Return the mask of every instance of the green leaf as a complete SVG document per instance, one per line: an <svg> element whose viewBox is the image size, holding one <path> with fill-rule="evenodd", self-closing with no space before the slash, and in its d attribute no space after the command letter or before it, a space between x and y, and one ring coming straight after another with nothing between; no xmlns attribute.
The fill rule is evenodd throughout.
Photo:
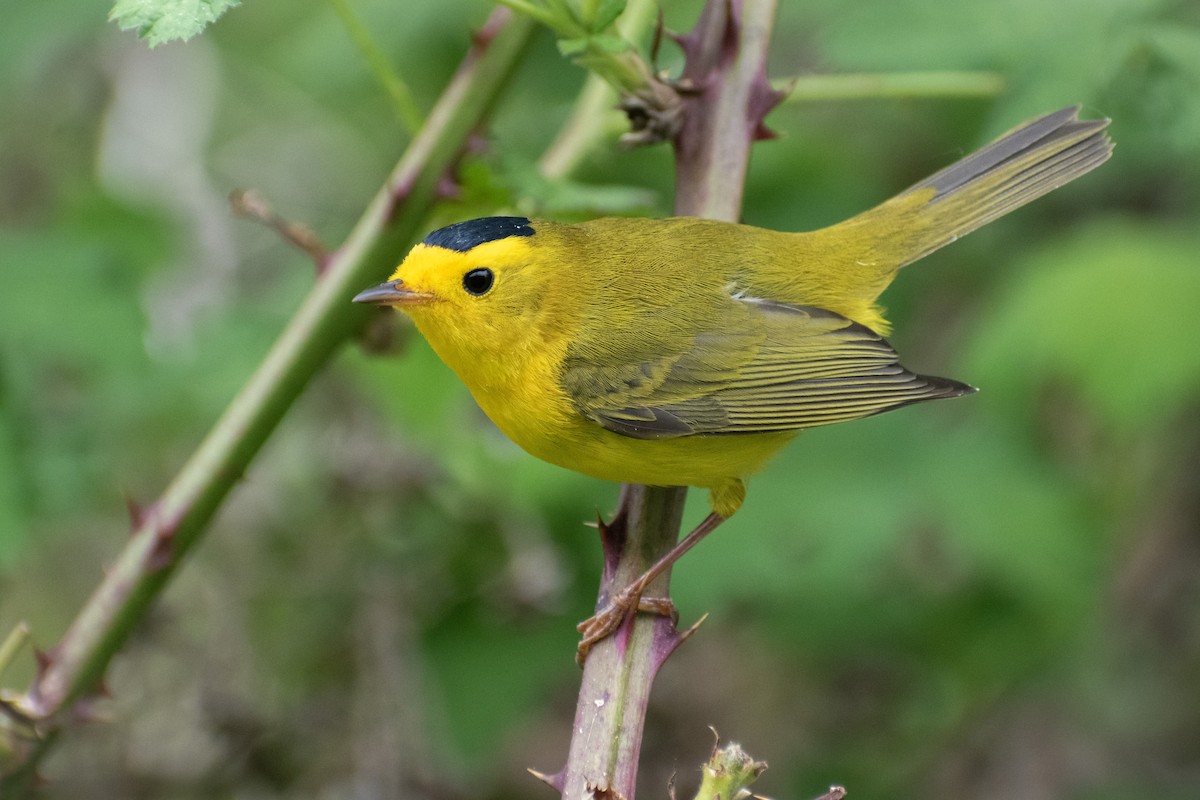
<svg viewBox="0 0 1200 800"><path fill-rule="evenodd" d="M583 38L559 39L557 43L558 48L561 54L566 57L571 57L579 55L583 53L588 49L589 39L585 37Z"/></svg>
<svg viewBox="0 0 1200 800"><path fill-rule="evenodd" d="M578 57L586 54L593 57L598 56L618 55L632 49L632 45L620 36L612 35L596 35L582 38L562 39L558 40L558 48L564 57Z"/></svg>
<svg viewBox="0 0 1200 800"><path fill-rule="evenodd" d="M632 45L626 40L620 36L616 35L596 35L591 37L587 40L589 48L592 52L610 55L615 55L623 53L631 49Z"/></svg>
<svg viewBox="0 0 1200 800"><path fill-rule="evenodd" d="M241 0L117 0L109 14L109 19L116 22L122 30L136 29L140 38L145 39L151 47L173 40L186 41L199 33L209 24L215 21L229 9L239 4Z"/></svg>
<svg viewBox="0 0 1200 800"><path fill-rule="evenodd" d="M626 6L626 0L602 0L595 13L594 17L591 21L592 31L599 32L604 30L614 23L624 10Z"/></svg>

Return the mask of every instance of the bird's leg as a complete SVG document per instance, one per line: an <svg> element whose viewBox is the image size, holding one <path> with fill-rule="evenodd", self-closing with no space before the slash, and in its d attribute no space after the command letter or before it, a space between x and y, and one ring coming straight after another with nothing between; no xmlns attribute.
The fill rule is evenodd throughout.
<svg viewBox="0 0 1200 800"><path fill-rule="evenodd" d="M639 610L671 617L674 622L678 615L670 598L642 598L642 594L653 580L669 568L682 556L722 523L726 518L715 513L709 514L698 526L655 562L638 578L613 597L605 607L576 627L582 635L577 652L577 661L581 666L592 646L613 633L629 615Z"/></svg>

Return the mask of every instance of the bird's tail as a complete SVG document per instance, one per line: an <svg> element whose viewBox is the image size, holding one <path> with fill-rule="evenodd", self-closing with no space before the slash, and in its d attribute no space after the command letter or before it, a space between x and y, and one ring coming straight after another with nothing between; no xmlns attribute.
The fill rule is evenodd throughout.
<svg viewBox="0 0 1200 800"><path fill-rule="evenodd" d="M1110 120L1078 120L1078 107L1070 107L1030 121L876 207L834 227L854 226L873 252L864 255L881 268L894 270L918 259L1005 214L1085 174L1110 158L1112 142L1104 131Z"/></svg>

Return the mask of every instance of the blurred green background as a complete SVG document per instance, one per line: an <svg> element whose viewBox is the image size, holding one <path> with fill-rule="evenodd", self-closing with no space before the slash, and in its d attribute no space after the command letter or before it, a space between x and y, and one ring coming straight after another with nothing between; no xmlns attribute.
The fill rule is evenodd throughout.
<svg viewBox="0 0 1200 800"><path fill-rule="evenodd" d="M755 147L744 220L790 231L822 226L870 206L1025 119L1078 101L1085 117L1111 116L1116 156L1095 173L907 269L885 297L906 365L981 386L979 395L807 433L751 484L746 509L677 567L673 590L685 622L712 615L659 676L646 733L641 793L660 798L674 769L686 794L717 729L772 765L756 788L775 798L806 798L843 783L854 800L913 798L1197 799L1200 793L1200 5L1152 0L784 2L774 38L772 73L988 69L1004 76L1008 89L996 99L892 99L784 104L769 120L781 137ZM500 437L416 334L398 325L395 354L381 358L350 347L309 389L244 478L205 539L110 671L106 721L71 729L45 765L47 798L505 798L550 796L523 769L557 770L565 757L577 681L574 623L589 614L601 565L598 540L581 522L613 508L617 488L539 463ZM151 50L104 20L104 6L45 0L4 8L0 50L0 633L27 619L41 648L55 642L127 537L126 498L152 501L253 369L313 280L310 261L266 229L231 216L226 193L250 187L333 246L347 233L408 139L330 7L315 0L252 0L196 40ZM569 219L609 213L669 214L673 166L667 147L621 153L608 138L566 187L533 178L536 161L562 124L584 77L541 32L501 104L485 151L467 167L465 196L429 224L502 208ZM490 9L485 0L354 0L353 5L427 111ZM667 3L667 27L690 28L699 2ZM22 690L34 670L28 654L1 681ZM688 521L705 511L695 492Z"/></svg>

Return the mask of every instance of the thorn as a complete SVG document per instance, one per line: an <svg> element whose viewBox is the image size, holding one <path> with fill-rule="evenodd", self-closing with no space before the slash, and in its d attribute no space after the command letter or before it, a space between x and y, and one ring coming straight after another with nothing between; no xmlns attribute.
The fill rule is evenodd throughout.
<svg viewBox="0 0 1200 800"><path fill-rule="evenodd" d="M527 768L527 772L553 789L559 794L563 793L564 785L564 769L552 775L548 775L532 768Z"/></svg>
<svg viewBox="0 0 1200 800"><path fill-rule="evenodd" d="M386 220L390 220L395 213L397 208L409 198L413 191L415 183L414 179L412 175L407 175L400 180L388 186L388 194L390 205L385 215Z"/></svg>
<svg viewBox="0 0 1200 800"><path fill-rule="evenodd" d="M597 525L606 562L605 567L605 578L609 577L615 570L624 548L627 536L626 529L627 512L622 504L609 522L605 522L601 516L597 514Z"/></svg>
<svg viewBox="0 0 1200 800"><path fill-rule="evenodd" d="M490 141L487 135L479 130L474 130L467 138L464 147L464 152L469 155L477 156L487 153L490 148Z"/></svg>
<svg viewBox="0 0 1200 800"><path fill-rule="evenodd" d="M660 649L656 646L656 653L654 668L657 672L665 662L684 642L690 638L707 619L710 614L706 613L688 628L681 632L677 630L673 621L668 629L666 642Z"/></svg>
<svg viewBox="0 0 1200 800"><path fill-rule="evenodd" d="M173 541L177 526L176 522L163 522L154 533L155 540L146 562L147 569L152 572L156 572L169 566L174 562Z"/></svg>
<svg viewBox="0 0 1200 800"><path fill-rule="evenodd" d="M70 714L73 721L79 723L108 723L112 721L111 715L98 710L97 704L94 699L86 698L78 701L72 706Z"/></svg>
<svg viewBox="0 0 1200 800"><path fill-rule="evenodd" d="M611 584L618 568L624 549L626 541L625 516L620 508L610 523L606 523L598 516L597 524L602 548L603 564L601 580L601 586L608 586L608 591L612 590Z"/></svg>
<svg viewBox="0 0 1200 800"><path fill-rule="evenodd" d="M38 682L54 663L57 657L56 648L52 648L44 650L35 646L33 649L36 665L36 679Z"/></svg>
<svg viewBox="0 0 1200 800"><path fill-rule="evenodd" d="M131 493L125 491L124 498L126 507L130 520L133 532L140 528L146 517L146 508L134 498Z"/></svg>
<svg viewBox="0 0 1200 800"><path fill-rule="evenodd" d="M481 28L471 33L472 46L481 51L488 47L500 31L512 12L505 8L497 8L489 17Z"/></svg>
<svg viewBox="0 0 1200 800"><path fill-rule="evenodd" d="M753 136L753 141L770 141L779 138L779 134L775 131L768 127L764 123L760 123L755 129Z"/></svg>
<svg viewBox="0 0 1200 800"><path fill-rule="evenodd" d="M764 72L760 72L754 79L751 89L751 95L748 102L747 114L755 125L753 136L754 141L777 139L779 135L765 124L765 117L780 104L791 91L790 87L785 90L777 90L772 87Z"/></svg>
<svg viewBox="0 0 1200 800"><path fill-rule="evenodd" d="M448 175L443 175L437 182L434 192L436 200L452 200L460 198L462 194L461 186L454 178Z"/></svg>
<svg viewBox="0 0 1200 800"><path fill-rule="evenodd" d="M711 615L707 612L687 629L679 634L680 643L691 637L708 618Z"/></svg>

